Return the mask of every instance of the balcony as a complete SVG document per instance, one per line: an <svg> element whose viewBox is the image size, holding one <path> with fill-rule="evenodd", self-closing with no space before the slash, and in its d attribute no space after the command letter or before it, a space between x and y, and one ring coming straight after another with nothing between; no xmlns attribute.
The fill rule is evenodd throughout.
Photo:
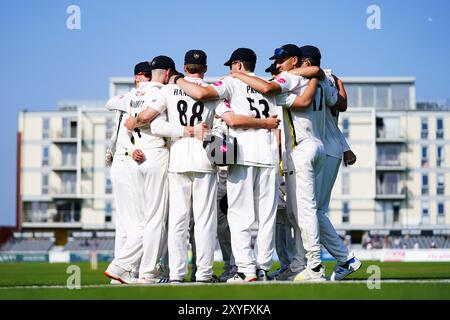
<svg viewBox="0 0 450 320"><path fill-rule="evenodd" d="M379 143L402 144L406 143L406 139L402 133L400 127L400 119L396 118L376 118L376 142Z"/></svg>
<svg viewBox="0 0 450 320"><path fill-rule="evenodd" d="M400 159L401 153L401 146L397 144L389 144L387 145L381 145L377 147L377 154L376 167L377 171L393 171L391 172L400 171L405 171L407 167L403 165Z"/></svg>
<svg viewBox="0 0 450 320"><path fill-rule="evenodd" d="M76 130L68 130L62 131L58 130L54 130L51 135L51 139L53 143L58 144L64 144L71 143L69 144L77 143L77 134Z"/></svg>
<svg viewBox="0 0 450 320"><path fill-rule="evenodd" d="M63 155L62 160L57 161L53 158L50 162L51 167L53 171L76 171L77 167L77 163L76 154L69 154L67 155Z"/></svg>
<svg viewBox="0 0 450 320"><path fill-rule="evenodd" d="M81 212L79 211L65 210L61 210L56 212L56 213L53 217L52 222L75 223L80 222L81 218Z"/></svg>
<svg viewBox="0 0 450 320"><path fill-rule="evenodd" d="M398 159L377 159L376 164L376 170L378 171L393 172L403 172L407 170L406 166L402 165L401 161Z"/></svg>
<svg viewBox="0 0 450 320"><path fill-rule="evenodd" d="M58 198L63 199L74 199L78 198L76 192L76 185L75 183L72 183L63 185L60 187L55 187L51 188L51 196L56 199Z"/></svg>
<svg viewBox="0 0 450 320"><path fill-rule="evenodd" d="M405 200L407 195L407 190L406 186L401 181L401 177L399 173L387 172L386 173L382 172L377 174L376 191L376 199L381 200Z"/></svg>
<svg viewBox="0 0 450 320"><path fill-rule="evenodd" d="M58 211L53 209L46 212L38 212L30 210L25 210L21 213L24 218L22 223L22 227L27 228L45 228L43 229L52 228L81 228L81 211L73 210L60 210Z"/></svg>

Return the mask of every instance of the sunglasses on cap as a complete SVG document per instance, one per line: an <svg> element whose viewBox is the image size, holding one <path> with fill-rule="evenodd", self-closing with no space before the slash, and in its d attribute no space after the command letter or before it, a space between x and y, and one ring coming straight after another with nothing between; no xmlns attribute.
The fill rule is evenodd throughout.
<svg viewBox="0 0 450 320"><path fill-rule="evenodd" d="M280 47L281 48L277 48L274 50L274 54L275 56L279 56L283 54L283 53L288 54L289 54L286 50Z"/></svg>

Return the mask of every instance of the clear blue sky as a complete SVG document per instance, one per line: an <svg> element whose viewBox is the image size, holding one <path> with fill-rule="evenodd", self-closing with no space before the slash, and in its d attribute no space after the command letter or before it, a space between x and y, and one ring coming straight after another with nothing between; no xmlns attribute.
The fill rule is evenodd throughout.
<svg viewBox="0 0 450 320"><path fill-rule="evenodd" d="M332 67L336 74L348 76L417 76L417 96L420 101L450 98L450 88L447 76L450 66L450 0L409 1L403 0L324 0L320 1L286 0L281 1L245 0L210 1L136 0L129 1L45 0L11 0L0 4L0 67L1 106L4 120L1 129L2 149L0 195L0 225L15 224L15 178L17 118L19 109L33 110L54 109L60 99L106 99L108 94L108 78L112 76L130 76L135 63L160 54L170 55L181 66L186 49L199 48L208 52L209 75L222 75L228 71L223 65L235 48L244 46L254 49L258 55L257 73L261 73L269 64L268 58L275 47L286 43L313 44L321 48L324 65ZM382 30L368 30L366 8L372 4L381 6ZM81 9L81 30L66 29L67 7L76 3Z"/></svg>

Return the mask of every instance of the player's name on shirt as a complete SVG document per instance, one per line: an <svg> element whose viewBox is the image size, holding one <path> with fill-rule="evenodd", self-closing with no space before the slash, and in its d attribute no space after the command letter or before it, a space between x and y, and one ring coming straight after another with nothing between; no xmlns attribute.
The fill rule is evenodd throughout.
<svg viewBox="0 0 450 320"><path fill-rule="evenodd" d="M174 96L189 96L180 88L174 88L173 93Z"/></svg>

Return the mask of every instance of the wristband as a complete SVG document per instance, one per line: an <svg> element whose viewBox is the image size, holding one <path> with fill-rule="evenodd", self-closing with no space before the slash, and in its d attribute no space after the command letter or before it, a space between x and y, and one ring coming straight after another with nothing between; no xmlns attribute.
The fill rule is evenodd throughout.
<svg viewBox="0 0 450 320"><path fill-rule="evenodd" d="M185 77L181 74L178 74L174 79L174 81L175 85L180 78L184 78Z"/></svg>

